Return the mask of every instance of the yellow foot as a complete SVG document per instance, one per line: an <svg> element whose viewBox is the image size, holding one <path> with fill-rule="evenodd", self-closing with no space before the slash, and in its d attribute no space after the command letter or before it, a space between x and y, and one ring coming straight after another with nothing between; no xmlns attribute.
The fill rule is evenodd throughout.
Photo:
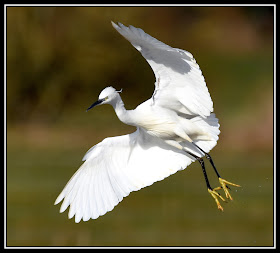
<svg viewBox="0 0 280 253"><path fill-rule="evenodd" d="M223 208L220 203L218 199L218 196L221 200L225 201L225 200L220 194L216 192L216 189L209 189L208 187L208 191L210 194L214 199L216 203L219 210L223 211Z"/></svg>
<svg viewBox="0 0 280 253"><path fill-rule="evenodd" d="M231 185L237 187L241 187L241 186L227 181L221 178L219 178L219 181L221 185L221 187L218 187L213 190L215 191L221 189L223 189L225 193L227 199L228 197L230 200L234 200L233 199L230 194L228 190L230 188L226 186L229 185Z"/></svg>

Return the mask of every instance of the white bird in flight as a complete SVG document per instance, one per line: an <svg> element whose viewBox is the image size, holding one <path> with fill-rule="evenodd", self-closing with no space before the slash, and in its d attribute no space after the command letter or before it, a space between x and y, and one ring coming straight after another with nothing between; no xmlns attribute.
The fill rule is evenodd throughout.
<svg viewBox="0 0 280 253"><path fill-rule="evenodd" d="M84 162L67 184L56 200L55 205L64 199L59 212L64 212L70 204L68 218L72 218L75 214L75 222L86 221L90 219L95 219L111 210L131 192L153 184L185 168L194 161L198 160L202 168L208 191L216 202L218 209L223 210L218 199L225 200L216 190L223 189L227 198L232 199L227 185L240 186L222 179L215 166L212 159L208 153L217 143L219 133L220 133L218 120L213 112L213 104L201 71L192 54L184 50L171 47L145 33L142 29L131 26L127 27L120 23L116 24L112 22L113 27L135 47L147 61L154 72L156 80L154 93L151 98L139 105L133 110L126 110L119 91L112 87L107 87L101 92L97 101L90 106L88 110L98 105L111 104L121 122L137 127L135 132L126 135L106 138L101 142L89 149L83 158ZM212 188L207 177L203 159L204 156L209 160L218 177L221 187Z"/></svg>

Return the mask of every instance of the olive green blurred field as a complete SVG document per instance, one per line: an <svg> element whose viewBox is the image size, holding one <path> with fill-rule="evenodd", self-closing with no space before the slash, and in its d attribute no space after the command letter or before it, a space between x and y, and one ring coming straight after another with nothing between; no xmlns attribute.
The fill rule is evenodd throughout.
<svg viewBox="0 0 280 253"><path fill-rule="evenodd" d="M273 191L273 16L273 7L29 7L7 7L7 169L7 205L6 246L274 246ZM59 214L59 207L52 204L69 179L82 163L81 158L90 147L107 137L133 132L134 128L125 125L118 120L112 108L108 106L98 107L86 113L86 108L94 102L103 88L110 85L118 89L123 88L122 97L127 109L132 109L152 95L154 79L153 72L139 53L111 27L111 20L141 28L151 35L171 46L191 51L201 68L214 103L214 109L221 125L220 139L211 154L222 176L229 181L240 184L242 188L232 188L233 202L223 203L224 213L217 210L215 203L207 191L200 165L195 162L186 169L148 187L132 193L110 212L96 220L75 224L74 220L68 220L67 213ZM206 163L211 184L218 187L218 182L208 162Z"/></svg>

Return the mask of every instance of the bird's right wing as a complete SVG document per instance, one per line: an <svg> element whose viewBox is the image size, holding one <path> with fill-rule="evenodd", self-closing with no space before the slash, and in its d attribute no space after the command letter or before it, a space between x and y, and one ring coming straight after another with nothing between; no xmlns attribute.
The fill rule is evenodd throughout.
<svg viewBox="0 0 280 253"><path fill-rule="evenodd" d="M69 181L54 203L57 204L64 199L59 212L64 212L70 204L69 215L71 219L75 214L75 222L79 222L82 218L85 221L91 218L95 219L111 210L126 196L132 191L136 191L142 188L150 185L157 181L161 180L178 171L187 167L193 160L184 153L174 149L166 144L160 139L145 134L142 130L138 129L132 134L115 137L106 138L100 143L94 146L88 151L84 157L85 161Z"/></svg>
<svg viewBox="0 0 280 253"><path fill-rule="evenodd" d="M191 115L199 115L205 118L213 111L213 104L203 76L198 64L196 62L191 53L181 49L173 48L167 45L144 32L142 29L131 26L127 27L120 23L116 24L112 22L113 27L133 45L142 55L147 61L153 70L156 78L155 89L153 96L154 104L171 109L179 113Z"/></svg>

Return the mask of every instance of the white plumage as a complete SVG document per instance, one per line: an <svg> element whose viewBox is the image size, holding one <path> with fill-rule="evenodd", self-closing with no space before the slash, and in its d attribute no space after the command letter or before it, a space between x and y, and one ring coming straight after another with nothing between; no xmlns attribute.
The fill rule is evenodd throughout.
<svg viewBox="0 0 280 253"><path fill-rule="evenodd" d="M175 173L179 170L185 169L191 162L195 161L194 157L189 155L186 151L199 156L205 155L191 143L192 141L207 153L216 145L220 133L218 120L213 113L213 104L200 69L193 57L189 52L171 47L146 34L143 30L132 26L127 27L119 23L118 25L112 22L114 28L129 41L140 52L150 65L154 72L156 78L154 94L150 99L141 104L134 110L126 110L119 94L113 87L107 87L101 93L97 102L89 108L101 104L112 104L120 121L138 128L135 132L127 135L107 138L90 149L83 158L84 163L72 177L56 200L55 205L64 200L61 206L60 212L64 212L70 204L69 218L75 217L75 221L95 219L111 210L125 197L131 192L150 185Z"/></svg>

